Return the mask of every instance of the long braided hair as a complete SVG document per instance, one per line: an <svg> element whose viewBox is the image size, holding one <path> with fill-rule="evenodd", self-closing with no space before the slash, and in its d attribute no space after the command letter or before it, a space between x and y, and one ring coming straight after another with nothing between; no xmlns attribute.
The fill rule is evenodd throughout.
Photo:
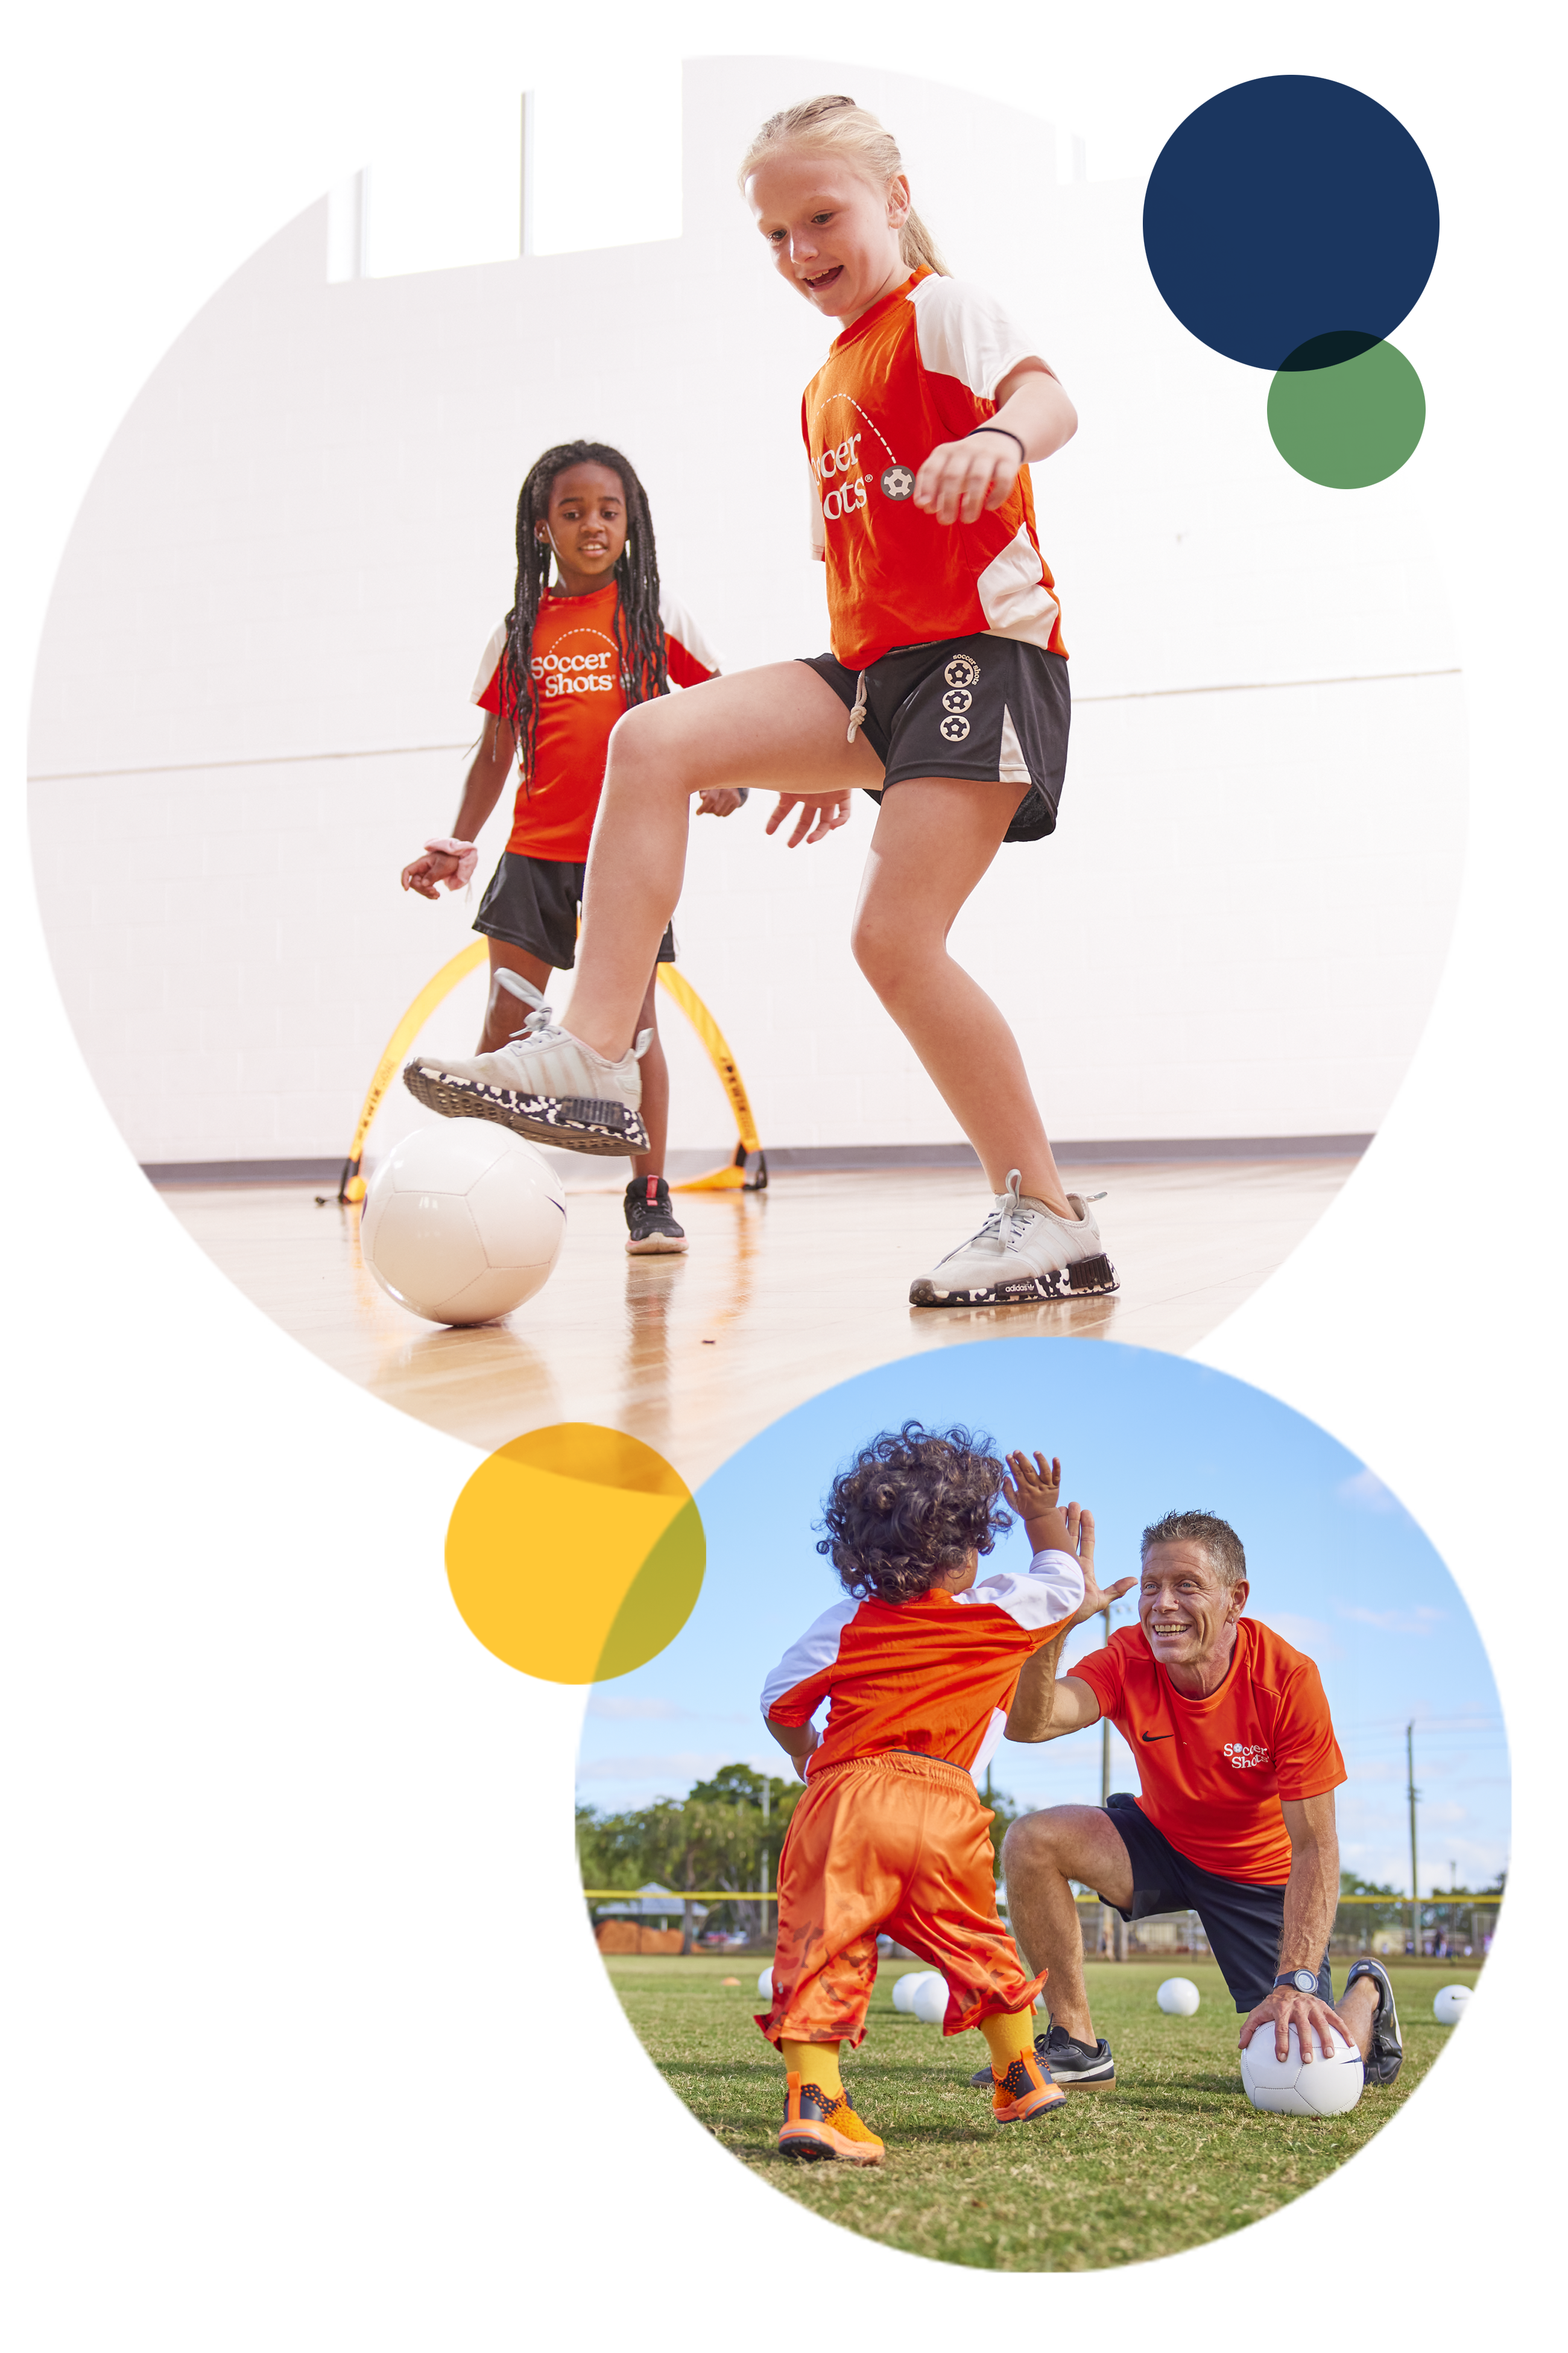
<svg viewBox="0 0 1568 2353"><path fill-rule="evenodd" d="M656 546L646 491L626 456L612 447L581 439L552 447L538 459L522 483L516 515L517 571L513 607L505 618L506 641L501 661L501 708L511 720L518 739L520 764L525 780L532 776L536 747L538 706L531 669L531 641L542 596L548 583L552 552L548 539L540 541L537 525L547 521L552 490L557 476L575 466L592 462L617 474L624 488L627 525L626 543L612 574L617 591L614 622L622 690L629 705L651 700L668 691Z"/></svg>

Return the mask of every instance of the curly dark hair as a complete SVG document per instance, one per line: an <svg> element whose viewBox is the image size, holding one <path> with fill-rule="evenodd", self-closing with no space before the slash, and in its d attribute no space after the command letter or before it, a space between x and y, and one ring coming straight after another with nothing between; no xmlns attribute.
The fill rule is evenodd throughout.
<svg viewBox="0 0 1568 2353"><path fill-rule="evenodd" d="M1011 1514L996 1502L1006 1472L988 1435L958 1426L936 1432L913 1420L875 1436L835 1478L825 1504L817 1551L831 1557L844 1588L852 1596L899 1603L928 1591L946 1569L962 1564L970 1553L989 1554L997 1535L1011 1526Z"/></svg>

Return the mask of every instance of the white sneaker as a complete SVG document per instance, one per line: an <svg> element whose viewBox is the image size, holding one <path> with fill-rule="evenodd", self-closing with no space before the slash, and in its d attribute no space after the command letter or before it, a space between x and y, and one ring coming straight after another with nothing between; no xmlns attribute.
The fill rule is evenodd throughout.
<svg viewBox="0 0 1568 2353"><path fill-rule="evenodd" d="M1080 1196L1068 1195L1072 1219L1053 1213L1036 1198L1019 1195L1019 1171L1009 1173L1007 1191L995 1198L993 1211L977 1233L910 1285L910 1303L922 1306L1000 1305L1112 1293L1118 1286L1114 1269L1103 1251L1095 1217Z"/></svg>
<svg viewBox="0 0 1568 2353"><path fill-rule="evenodd" d="M531 1141L591 1154L622 1156L647 1150L649 1141L640 1115L640 1059L653 1033L641 1032L632 1050L612 1063L552 1021L551 1009L522 976L504 970L497 976L509 990L532 1006L521 1029L499 1050L461 1060L416 1054L404 1068L404 1083L418 1101L443 1116L492 1119Z"/></svg>

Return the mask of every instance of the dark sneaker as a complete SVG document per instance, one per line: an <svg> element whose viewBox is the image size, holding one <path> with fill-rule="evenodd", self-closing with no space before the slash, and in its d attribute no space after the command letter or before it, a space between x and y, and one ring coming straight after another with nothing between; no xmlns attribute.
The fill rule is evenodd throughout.
<svg viewBox="0 0 1568 2353"><path fill-rule="evenodd" d="M1076 2087L1101 2090L1115 2087L1115 2073L1110 2046L1102 2037L1093 2046L1072 2038L1054 2024L1047 2033L1036 2037L1035 2048L1039 2060L1064 2091ZM977 2071L970 2080L976 2088L991 2088L994 2081L992 2070L987 2066Z"/></svg>
<svg viewBox="0 0 1568 2353"><path fill-rule="evenodd" d="M1403 2062L1403 2043L1391 1981L1385 1969L1377 1961L1362 1959L1352 1968L1346 1981L1346 1993L1358 1978L1372 1978L1377 1986L1380 2002L1373 2022L1371 2044L1364 2064L1364 2079L1367 2084L1387 2084L1395 2080Z"/></svg>
<svg viewBox="0 0 1568 2353"><path fill-rule="evenodd" d="M688 1246L684 1230L676 1220L671 1210L668 1183L663 1177L633 1178L626 1187L624 1206L628 1232L626 1250L630 1254L682 1253Z"/></svg>

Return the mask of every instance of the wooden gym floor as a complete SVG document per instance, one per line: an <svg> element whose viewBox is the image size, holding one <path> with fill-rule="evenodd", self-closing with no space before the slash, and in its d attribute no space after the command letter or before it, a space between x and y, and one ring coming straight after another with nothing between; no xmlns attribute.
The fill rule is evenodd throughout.
<svg viewBox="0 0 1568 2353"><path fill-rule="evenodd" d="M1344 1182L1353 1160L1147 1163L1069 1170L1074 1190L1110 1192L1097 1211L1122 1288L1109 1297L1019 1309L911 1310L909 1281L977 1226L988 1204L973 1170L781 1174L763 1194L678 1195L675 1207L690 1240L686 1257L627 1258L617 1162L614 1185L591 1163L569 1184L570 1228L563 1257L546 1288L505 1323L461 1331L426 1325L393 1304L360 1264L356 1212L321 1206L305 1184L173 1187L163 1198L188 1232L243 1293L314 1354L391 1405L488 1451L529 1429L567 1419L607 1423L643 1438L696 1485L757 1430L837 1381L899 1356L980 1337L1064 1334L1184 1351L1213 1329L1280 1264Z"/></svg>

